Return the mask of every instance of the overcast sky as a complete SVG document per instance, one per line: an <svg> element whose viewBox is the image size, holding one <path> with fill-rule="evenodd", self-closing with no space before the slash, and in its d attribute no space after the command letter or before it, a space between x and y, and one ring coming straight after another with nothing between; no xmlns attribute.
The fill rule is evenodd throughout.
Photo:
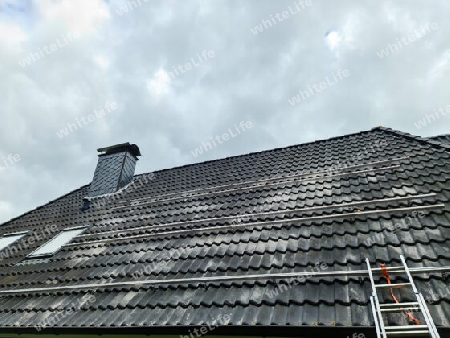
<svg viewBox="0 0 450 338"><path fill-rule="evenodd" d="M0 93L1 97L0 158L0 223L91 182L97 161L97 148L129 141L138 145L143 155L136 168L139 173L296 144L370 129L380 125L423 136L449 133L450 114L440 116L439 121L415 126L424 116L450 104L449 1L389 1L281 0L138 0L131 1L115 0L0 0ZM202 142L210 142L211 148L201 154L194 149L202 147ZM214 144L210 140L219 135Z"/></svg>

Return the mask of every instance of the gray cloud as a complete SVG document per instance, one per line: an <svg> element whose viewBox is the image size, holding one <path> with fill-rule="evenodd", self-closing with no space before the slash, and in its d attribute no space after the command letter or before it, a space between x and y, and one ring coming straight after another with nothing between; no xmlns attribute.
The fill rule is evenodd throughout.
<svg viewBox="0 0 450 338"><path fill-rule="evenodd" d="M98 147L129 141L139 145L144 156L137 166L138 173L310 141L368 129L381 125L424 136L448 133L448 116L419 130L413 124L437 108L450 105L448 96L450 51L447 42L450 28L445 16L450 6L446 1L435 2L433 6L417 1L381 1L372 4L350 1L312 0L312 5L256 35L250 31L263 20L294 6L294 1L208 1L144 1L136 8L120 16L115 10L128 5L126 1L83 0L39 1L1 0L0 5L0 88L3 120L0 126L0 159L9 154L20 154L21 160L0 172L0 221L5 221L90 182L96 165L96 151ZM299 92L335 73L339 69L348 69L352 75L292 107L287 101ZM251 121L254 127L196 158L190 152L214 136L221 135L241 121ZM435 21L440 28L382 59L376 53L422 26ZM77 119L90 114L107 102L116 102L119 108L60 139L56 133ZM79 38L25 67L18 63L69 33L80 32ZM185 64L204 51L214 51L215 57L174 78L167 74L180 64ZM334 32L340 39L333 50L327 42L326 32Z"/></svg>

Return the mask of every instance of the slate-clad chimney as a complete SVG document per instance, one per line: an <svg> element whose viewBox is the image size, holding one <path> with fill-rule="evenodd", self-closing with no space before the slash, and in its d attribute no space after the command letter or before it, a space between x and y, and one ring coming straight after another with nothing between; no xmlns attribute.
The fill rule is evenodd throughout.
<svg viewBox="0 0 450 338"><path fill-rule="evenodd" d="M136 163L141 154L137 145L128 143L114 145L106 148L99 148L97 152L101 152L91 185L88 197L95 197L105 194L118 192L118 190L131 182L134 176Z"/></svg>

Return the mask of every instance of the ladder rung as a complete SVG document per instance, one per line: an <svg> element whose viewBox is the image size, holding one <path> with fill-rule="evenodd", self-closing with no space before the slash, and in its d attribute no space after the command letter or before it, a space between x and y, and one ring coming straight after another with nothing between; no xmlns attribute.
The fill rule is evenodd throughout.
<svg viewBox="0 0 450 338"><path fill-rule="evenodd" d="M394 308L382 309L379 311L385 313L388 312L399 312L408 311L412 311L420 309L418 306L416 307L404 307Z"/></svg>
<svg viewBox="0 0 450 338"><path fill-rule="evenodd" d="M426 329L428 328L427 325L405 325L403 326L386 326L385 329L386 331L391 330L413 330Z"/></svg>
<svg viewBox="0 0 450 338"><path fill-rule="evenodd" d="M388 271L406 271L404 266L396 266L394 267L378 268L371 268L372 272L381 272L385 270Z"/></svg>
<svg viewBox="0 0 450 338"><path fill-rule="evenodd" d="M413 284L409 283L398 283L396 284L383 284L373 285L377 288L402 288L406 286L410 286Z"/></svg>
<svg viewBox="0 0 450 338"><path fill-rule="evenodd" d="M392 303L380 304L380 308L395 308L403 306L417 306L420 304L417 302L404 302L406 303L402 303L396 304L398 303Z"/></svg>
<svg viewBox="0 0 450 338"><path fill-rule="evenodd" d="M389 337L410 337L421 336L425 336L429 337L430 332L427 330L418 330L416 331L398 331L386 332L386 335Z"/></svg>

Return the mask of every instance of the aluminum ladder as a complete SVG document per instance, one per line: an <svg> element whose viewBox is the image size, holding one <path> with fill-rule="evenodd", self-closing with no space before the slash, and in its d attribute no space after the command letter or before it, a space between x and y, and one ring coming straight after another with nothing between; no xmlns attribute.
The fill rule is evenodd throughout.
<svg viewBox="0 0 450 338"><path fill-rule="evenodd" d="M440 337L435 326L424 299L421 293L419 293L415 285L403 255L400 256L403 266L390 269L395 272L404 271L409 281L408 283L388 284L374 284L373 272L382 272L382 268L376 268L372 269L368 258L366 258L366 262L371 283L372 289L372 294L370 298L375 325L378 338L399 337L425 337L438 338ZM382 314L387 313L410 311L413 310L419 310L425 319L426 325L384 326ZM377 289L404 288L407 287L411 288L416 297L417 302L393 303L380 304L377 294Z"/></svg>

